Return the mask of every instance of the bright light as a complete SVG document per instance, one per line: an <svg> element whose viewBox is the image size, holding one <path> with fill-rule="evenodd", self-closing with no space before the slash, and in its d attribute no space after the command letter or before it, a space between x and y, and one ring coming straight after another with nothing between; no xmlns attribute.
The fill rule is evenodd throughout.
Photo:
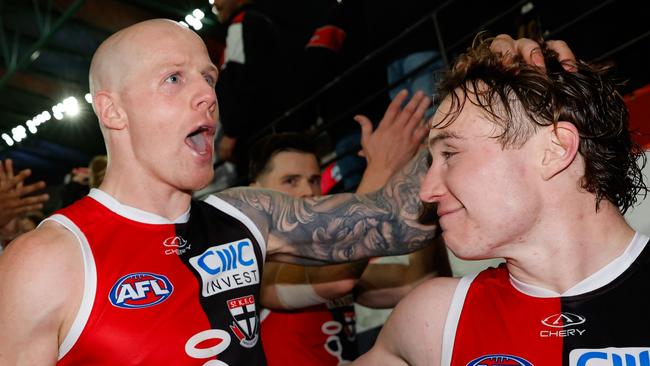
<svg viewBox="0 0 650 366"><path fill-rule="evenodd" d="M199 9L195 9L192 13L195 18L200 21L200 20L204 18L205 14Z"/></svg>
<svg viewBox="0 0 650 366"><path fill-rule="evenodd" d="M214 4L214 0L209 0L209 4L212 5Z"/></svg>
<svg viewBox="0 0 650 366"><path fill-rule="evenodd" d="M38 126L54 118L57 120L62 120L66 115L71 117L79 114L80 110L78 99L75 97L71 96L58 103L51 108L52 113L46 110L35 116L31 119L25 122L25 126L19 125L11 129L11 134L3 133L2 138L8 146L13 146L15 142L19 142L28 137L27 136L27 131L33 134L37 133L38 130ZM87 93L84 97L90 104L92 100L91 95Z"/></svg>
<svg viewBox="0 0 650 366"><path fill-rule="evenodd" d="M64 109L65 113L66 114L70 116L74 116L78 115L79 111L79 107L77 99L74 97L67 97L63 102Z"/></svg>
<svg viewBox="0 0 650 366"><path fill-rule="evenodd" d="M86 93L84 96L85 99L87 103L92 104L92 95L90 93Z"/></svg>
<svg viewBox="0 0 650 366"><path fill-rule="evenodd" d="M57 120L61 120L63 117L63 107L62 103L59 103L52 107L53 117Z"/></svg>
<svg viewBox="0 0 650 366"><path fill-rule="evenodd" d="M3 132L2 137L7 145L9 146L13 146L14 145L14 141L13 140L8 134L4 133Z"/></svg>
<svg viewBox="0 0 650 366"><path fill-rule="evenodd" d="M39 123L36 121L28 120L26 123L27 127L28 125L28 130L33 134L35 134L37 132L37 128L36 127Z"/></svg>
<svg viewBox="0 0 650 366"><path fill-rule="evenodd" d="M185 22L190 25L193 26L197 20L193 15L189 14L185 16Z"/></svg>
<svg viewBox="0 0 650 366"><path fill-rule="evenodd" d="M19 142L23 139L27 137L26 130L24 126L20 125L12 129L12 137L14 141Z"/></svg>
<svg viewBox="0 0 650 366"><path fill-rule="evenodd" d="M186 22L190 25L196 30L200 30L202 27L203 26L200 20L195 17L191 14L187 14L185 18L185 22Z"/></svg>
<svg viewBox="0 0 650 366"><path fill-rule="evenodd" d="M183 21L179 21L178 23L187 28L189 28L189 25L185 22Z"/></svg>

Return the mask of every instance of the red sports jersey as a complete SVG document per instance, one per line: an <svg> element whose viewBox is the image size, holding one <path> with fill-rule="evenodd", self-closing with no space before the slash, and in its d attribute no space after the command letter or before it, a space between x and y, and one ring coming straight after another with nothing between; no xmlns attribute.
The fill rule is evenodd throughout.
<svg viewBox="0 0 650 366"><path fill-rule="evenodd" d="M530 366L650 366L650 297L646 294L650 288L650 248L647 237L638 233L622 255L563 294L557 294L545 289L525 284L510 276L505 265L483 271L478 276L462 278L452 300L444 331L442 366L486 366L507 365ZM557 266L568 265L559 260Z"/></svg>
<svg viewBox="0 0 650 366"><path fill-rule="evenodd" d="M78 238L83 253L85 277L82 303L72 327L61 345L58 365L265 365L258 329L259 289L265 245L262 235L252 222L238 210L216 197L210 197L204 202L192 202L190 210L173 222L162 217L123 205L102 191L92 190L88 196L47 219L62 224Z"/></svg>
<svg viewBox="0 0 650 366"><path fill-rule="evenodd" d="M343 365L355 359L357 354L354 309L351 295L325 305L319 305L294 311L283 312L263 310L261 331L264 348L269 366L302 365L319 365L328 366Z"/></svg>

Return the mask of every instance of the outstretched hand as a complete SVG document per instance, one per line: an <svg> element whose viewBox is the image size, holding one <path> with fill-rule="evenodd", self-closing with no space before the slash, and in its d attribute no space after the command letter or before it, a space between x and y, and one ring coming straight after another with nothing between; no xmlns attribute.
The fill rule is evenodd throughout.
<svg viewBox="0 0 650 366"><path fill-rule="evenodd" d="M45 183L41 181L28 185L24 185L25 179L31 175L31 171L28 169L21 170L18 174L14 174L13 163L8 159L0 162L0 227L4 226L20 214L31 211L42 209L43 205L50 197L46 194L31 196L26 196L45 187Z"/></svg>
<svg viewBox="0 0 650 366"><path fill-rule="evenodd" d="M511 61L515 55L521 55L526 63L537 66L545 67L544 57L543 57L539 43L527 38L522 38L515 40L508 35L504 34L499 34L492 42L490 47L493 52L506 56L506 62ZM560 40L551 40L545 42L547 46L558 54L558 60L567 71L575 71L575 63L576 59L574 54L565 42Z"/></svg>
<svg viewBox="0 0 650 366"><path fill-rule="evenodd" d="M367 167L357 192L366 192L378 189L385 184L388 179L402 167L408 163L420 146L422 141L428 133L429 129L423 118L431 102L430 98L420 91L414 94L410 101L403 108L401 107L408 95L407 90L401 90L389 105L375 132L370 120L366 116L358 115L353 118L361 125L362 134L361 139L362 150L359 154L367 159Z"/></svg>

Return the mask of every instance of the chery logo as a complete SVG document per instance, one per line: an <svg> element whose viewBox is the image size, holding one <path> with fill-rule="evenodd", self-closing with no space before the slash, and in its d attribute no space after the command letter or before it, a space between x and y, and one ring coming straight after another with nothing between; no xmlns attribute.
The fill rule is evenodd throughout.
<svg viewBox="0 0 650 366"><path fill-rule="evenodd" d="M177 255L181 255L192 247L188 243L188 241L179 236L175 236L165 239L163 242L164 247L166 247L165 251L164 251L166 255L176 254Z"/></svg>
<svg viewBox="0 0 650 366"><path fill-rule="evenodd" d="M551 315L541 321L545 325L549 327L558 328L564 328L577 325L582 324L586 322L586 318L582 316L575 314L567 312L561 312L563 313L555 314Z"/></svg>

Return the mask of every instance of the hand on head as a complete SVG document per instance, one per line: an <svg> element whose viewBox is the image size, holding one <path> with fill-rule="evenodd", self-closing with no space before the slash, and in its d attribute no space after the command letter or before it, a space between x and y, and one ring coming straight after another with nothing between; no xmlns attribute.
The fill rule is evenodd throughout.
<svg viewBox="0 0 650 366"><path fill-rule="evenodd" d="M526 38L514 39L508 35L504 34L500 34L494 38L490 46L491 51L506 56L504 62L511 62L517 54L522 57L526 63L537 66L545 67L544 58L539 43L533 40ZM558 54L558 60L567 71L576 71L574 64L576 60L575 56L571 50L565 42L560 40L551 40L545 42L547 47Z"/></svg>
<svg viewBox="0 0 650 366"><path fill-rule="evenodd" d="M30 194L45 187L45 183L41 181L32 184L24 185L24 181L31 175L31 171L28 169L21 170L18 174L14 174L13 163L8 159L0 162L0 227L5 225L20 214L27 212L41 209L43 205L49 198L48 194L44 194L33 196L27 196Z"/></svg>

